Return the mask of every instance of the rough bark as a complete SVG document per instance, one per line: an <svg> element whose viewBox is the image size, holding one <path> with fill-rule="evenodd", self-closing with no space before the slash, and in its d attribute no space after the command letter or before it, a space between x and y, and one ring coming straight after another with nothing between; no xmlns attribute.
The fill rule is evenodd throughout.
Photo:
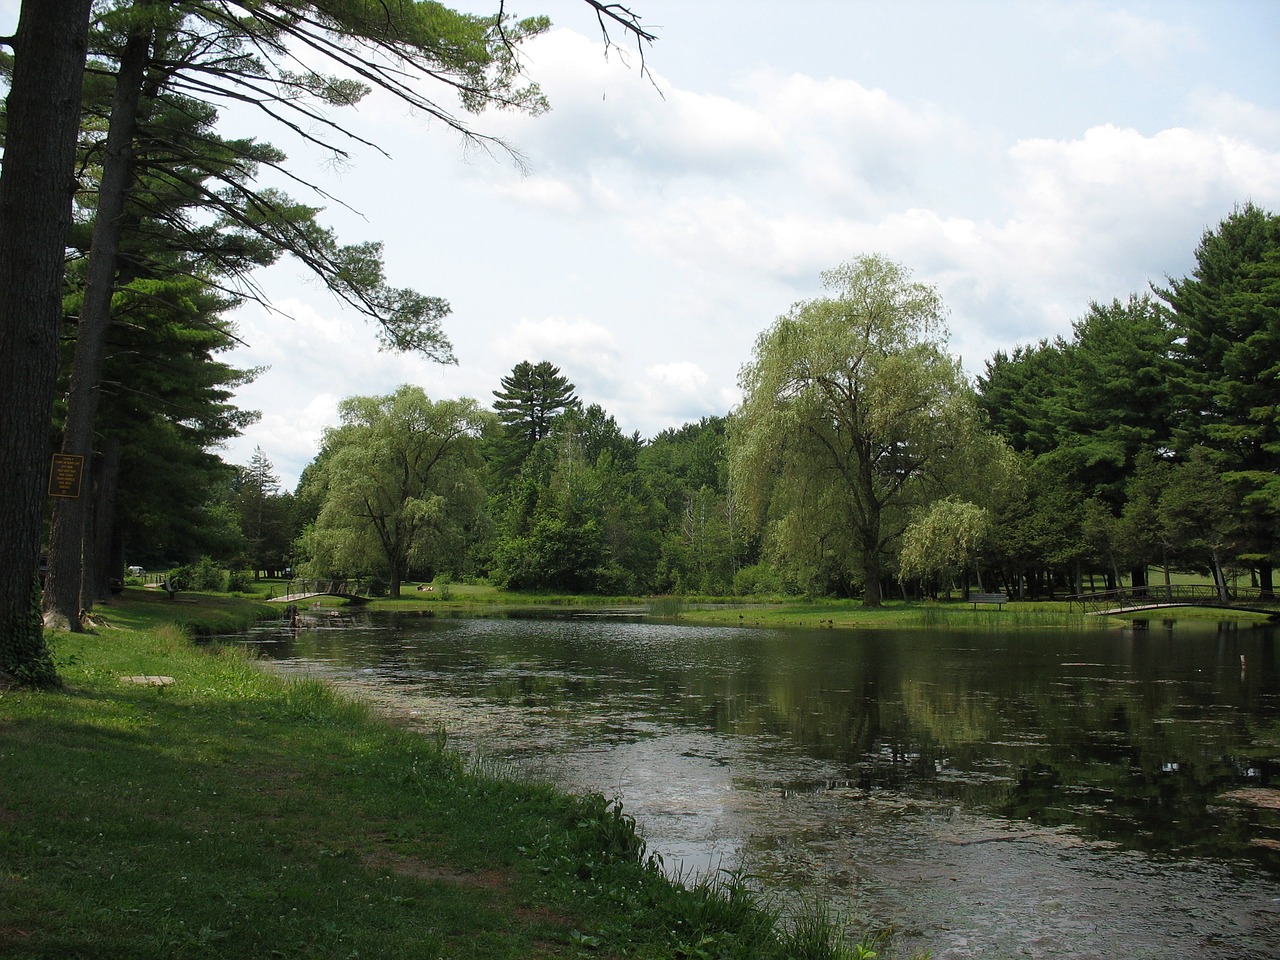
<svg viewBox="0 0 1280 960"><path fill-rule="evenodd" d="M86 525L87 533L84 551L87 575L81 594L99 601L110 599L112 579L123 582L124 572L118 549L119 539L115 534L115 516L121 456L120 442L107 439L101 456L95 466L94 502L91 522Z"/></svg>
<svg viewBox="0 0 1280 960"><path fill-rule="evenodd" d="M15 37L13 78L7 101L7 136L0 190L0 344L6 374L0 378L0 542L0 671L20 682L44 687L57 684L57 674L45 643L39 613L37 572L40 554L41 520L49 468L49 434L59 357L58 349L66 234L70 222L82 79L86 56L90 0L24 0Z"/></svg>

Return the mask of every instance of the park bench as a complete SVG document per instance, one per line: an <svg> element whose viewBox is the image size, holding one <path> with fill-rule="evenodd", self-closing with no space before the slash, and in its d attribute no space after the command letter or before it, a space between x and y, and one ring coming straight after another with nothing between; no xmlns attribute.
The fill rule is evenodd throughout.
<svg viewBox="0 0 1280 960"><path fill-rule="evenodd" d="M971 593L968 599L973 604L973 608L976 610L978 604L996 604L1000 610L1008 600L1008 596L1003 593Z"/></svg>

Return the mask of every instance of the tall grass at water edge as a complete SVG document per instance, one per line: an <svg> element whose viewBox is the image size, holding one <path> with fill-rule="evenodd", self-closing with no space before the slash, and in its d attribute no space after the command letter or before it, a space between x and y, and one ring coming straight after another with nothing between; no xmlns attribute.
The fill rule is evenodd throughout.
<svg viewBox="0 0 1280 960"><path fill-rule="evenodd" d="M1066 628L1075 629L1110 627L1106 618L1092 617L1059 603L1050 608L1046 605L1028 606L1007 603L1003 608L973 609L967 605L963 610L954 605L922 604L915 608L919 626L934 628L961 627L978 627L996 629Z"/></svg>

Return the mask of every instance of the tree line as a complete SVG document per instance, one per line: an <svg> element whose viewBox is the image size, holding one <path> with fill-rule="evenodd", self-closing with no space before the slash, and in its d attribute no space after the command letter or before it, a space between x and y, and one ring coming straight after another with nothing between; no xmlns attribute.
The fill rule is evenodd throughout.
<svg viewBox="0 0 1280 960"><path fill-rule="evenodd" d="M466 398L432 400L418 387L405 384L386 396L348 398L339 405L339 424L325 431L319 456L304 470L295 492L282 491L262 451L253 459L262 469L244 469L230 501L245 530L255 514L274 519L256 528L269 534L240 556L240 563L258 570L289 568L312 577L371 577L396 596L405 580L482 579L510 589L624 595L656 592L729 593L751 547L745 530L737 531L726 471L726 418L713 416L645 441L624 431L599 404L583 404L570 380L550 361L523 362L503 378L490 409Z"/></svg>
<svg viewBox="0 0 1280 960"><path fill-rule="evenodd" d="M726 416L704 418L645 440L625 433L602 406L582 402L565 373L547 361L517 363L486 407L474 400L433 400L411 385L381 397L349 397L294 494L276 496L291 503L294 539L272 548L315 576L375 575L395 594L405 579L476 578L510 588L613 594L797 594L860 597L867 606L969 586L1038 599L1149 581L1147 571L1203 573L1225 590L1235 580L1272 592L1280 473L1280 217L1246 203L1201 237L1192 273L1123 300L1090 304L1069 335L997 352L972 381L949 351L944 306L936 290L885 257L864 255L821 276L827 295L797 304L761 333L740 378L743 402Z"/></svg>

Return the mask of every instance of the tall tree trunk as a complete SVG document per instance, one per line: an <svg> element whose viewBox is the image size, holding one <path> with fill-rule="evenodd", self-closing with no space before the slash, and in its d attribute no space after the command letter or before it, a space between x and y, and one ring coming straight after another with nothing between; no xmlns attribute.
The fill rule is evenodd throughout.
<svg viewBox="0 0 1280 960"><path fill-rule="evenodd" d="M91 464L94 431L116 276L116 264L132 173L138 108L149 56L152 35L149 20L144 16L135 18L120 62L107 137L99 197L92 236L85 295L78 324L62 449L62 453L80 456L86 465ZM79 629L79 611L92 607L92 594L82 594L81 585L86 579L83 566L92 560L82 549L91 512L89 499L82 497L57 499L52 514L49 569L44 598L45 622L50 626L65 629ZM149 0L143 0L138 6L149 6Z"/></svg>
<svg viewBox="0 0 1280 960"><path fill-rule="evenodd" d="M406 565L400 560L393 559L390 564L389 580L388 585L388 596L391 598L399 598L401 595L401 585L406 572Z"/></svg>
<svg viewBox="0 0 1280 960"><path fill-rule="evenodd" d="M118 522L113 522L110 529L110 537L109 546L106 556L106 568L109 572L109 576L115 577L123 583L127 574L125 548L122 532ZM118 478L117 480L117 494L118 492ZM115 512L113 507L113 518Z"/></svg>
<svg viewBox="0 0 1280 960"><path fill-rule="evenodd" d="M1219 601L1226 603L1228 599L1224 573L1216 546L1212 551L1212 556L1213 574Z"/></svg>
<svg viewBox="0 0 1280 960"><path fill-rule="evenodd" d="M1259 566L1259 583L1261 596L1269 599L1274 597L1274 592L1273 565L1268 561L1263 561Z"/></svg>
<svg viewBox="0 0 1280 960"><path fill-rule="evenodd" d="M1145 563L1131 568L1131 584L1135 591L1139 588L1147 588L1150 584L1148 567Z"/></svg>
<svg viewBox="0 0 1280 960"><path fill-rule="evenodd" d="M92 532L86 537L85 558L91 576L81 594L91 601L108 599L111 594L111 583L113 579L123 582L123 565L117 555L119 539L115 534L115 517L121 456L120 444L116 439L106 440L100 463L97 467L92 520L87 528Z"/></svg>
<svg viewBox="0 0 1280 960"><path fill-rule="evenodd" d="M880 553L877 545L863 545L862 574L864 578L862 606L868 608L879 608L882 604L881 570ZM878 541L878 535L866 539Z"/></svg>
<svg viewBox="0 0 1280 960"><path fill-rule="evenodd" d="M24 0L13 44L14 66L8 99L6 141L0 187L0 351L6 370L0 381L0 583L0 672L32 685L54 686L58 679L43 635L38 602L41 523L49 466L49 435L58 365L66 234L70 222L83 70L86 58L90 0Z"/></svg>

